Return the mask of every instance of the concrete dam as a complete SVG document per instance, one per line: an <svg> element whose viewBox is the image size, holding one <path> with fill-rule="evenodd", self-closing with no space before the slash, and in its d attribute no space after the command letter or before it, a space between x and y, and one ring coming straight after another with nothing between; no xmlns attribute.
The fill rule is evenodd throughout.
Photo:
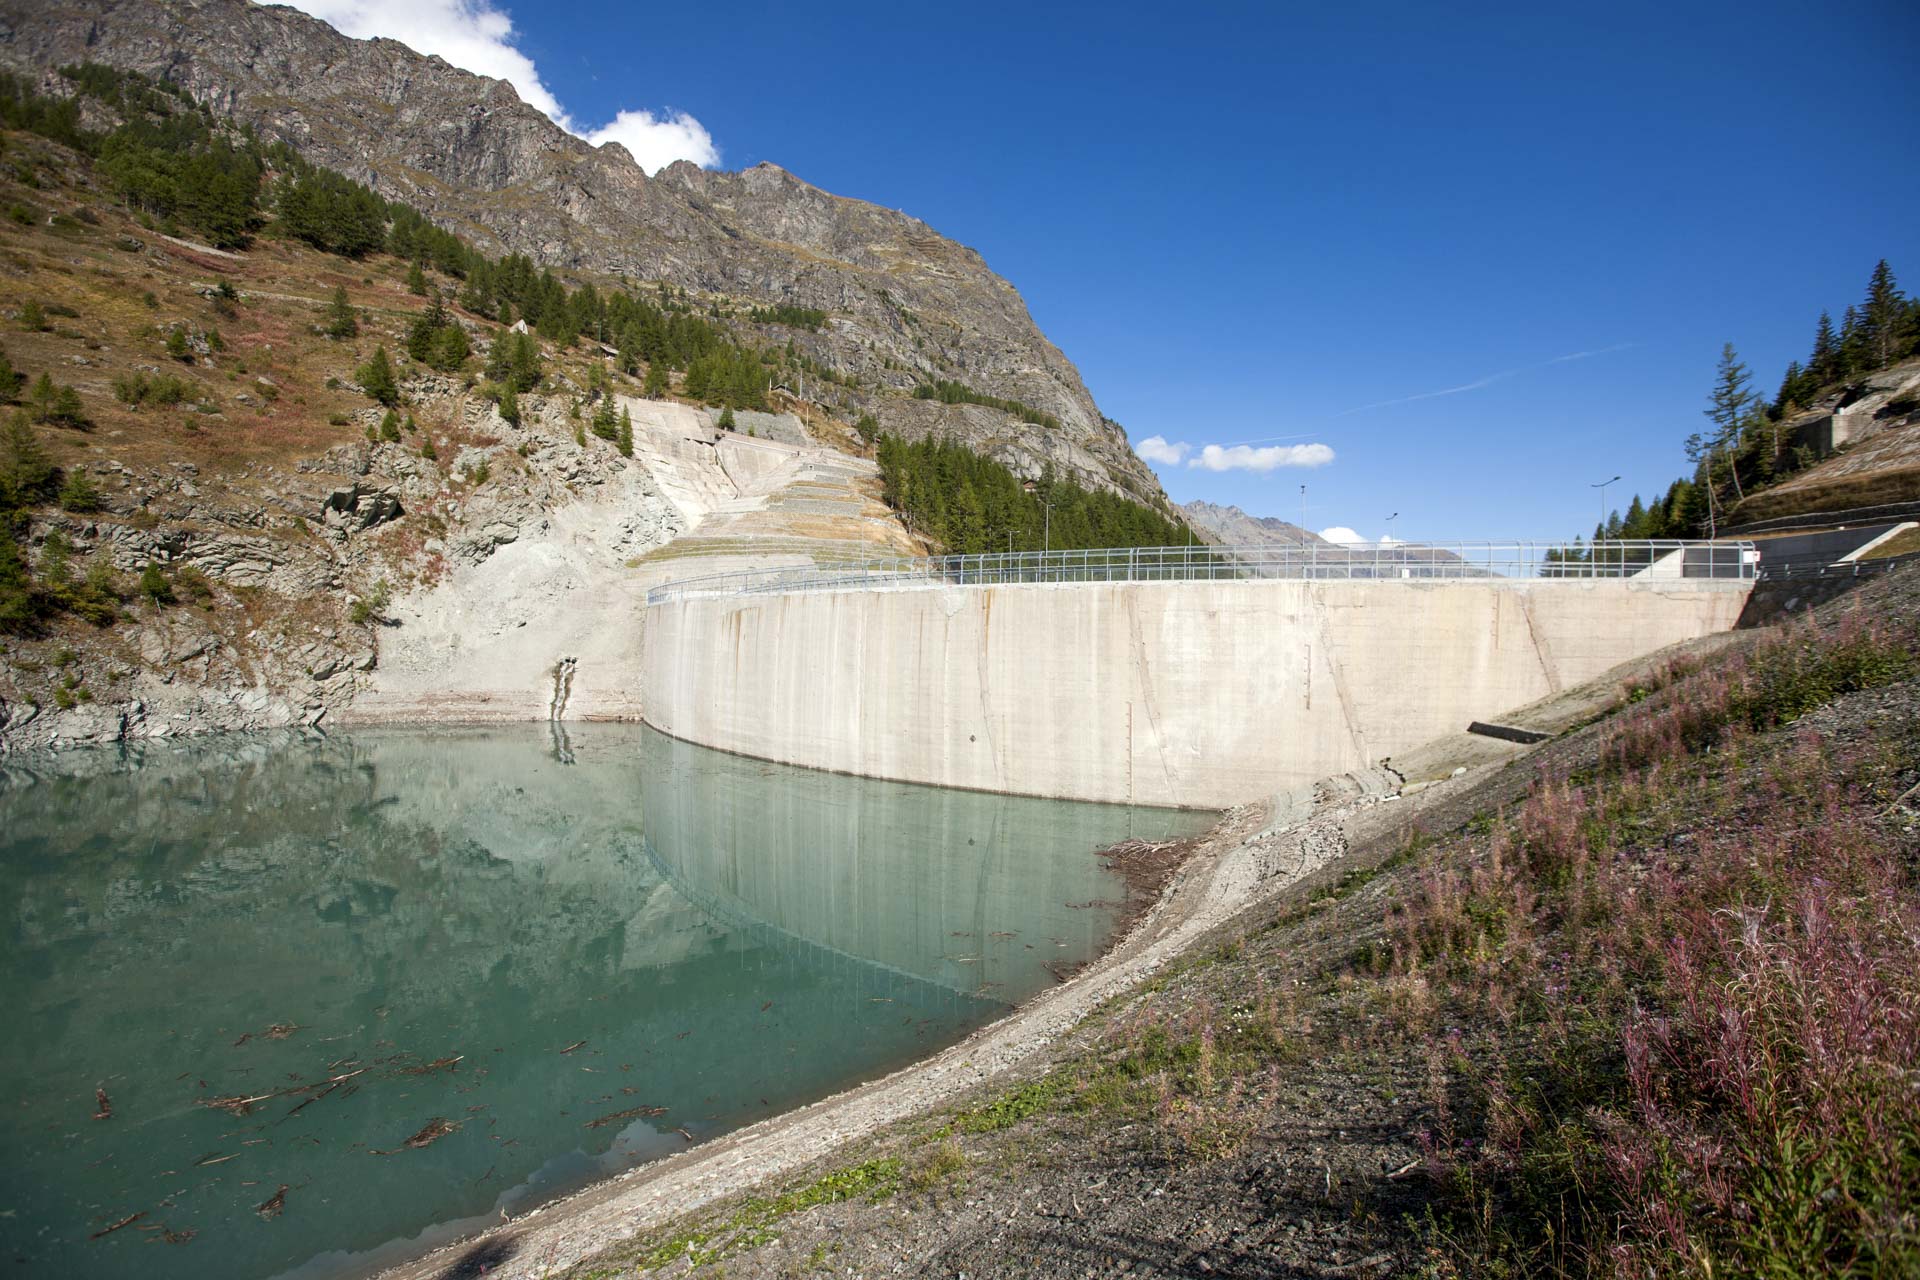
<svg viewBox="0 0 1920 1280"><path fill-rule="evenodd" d="M1589 680L1625 661L1735 625L1751 591L1751 555L1725 544L1673 545L1573 574L1530 561L1523 573L1447 571L1433 559L1394 577L1342 564L1336 577L1237 572L1232 578L1130 573L1121 581L1019 581L1034 574L992 573L991 557L949 558L936 573L814 575L788 585L744 575L655 592L646 611L641 666L643 719L663 732L702 745L780 762L901 781L1048 797L1161 806L1223 808L1364 766Z"/></svg>

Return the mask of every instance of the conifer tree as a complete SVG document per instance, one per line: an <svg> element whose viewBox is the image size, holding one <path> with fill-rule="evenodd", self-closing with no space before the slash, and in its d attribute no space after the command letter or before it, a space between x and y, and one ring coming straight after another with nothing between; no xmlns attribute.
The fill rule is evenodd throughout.
<svg viewBox="0 0 1920 1280"><path fill-rule="evenodd" d="M515 392L510 384L503 384L500 389L500 396L497 407L501 418L515 427L521 423L521 413Z"/></svg>
<svg viewBox="0 0 1920 1280"><path fill-rule="evenodd" d="M356 376L366 394L380 404L391 407L399 403L399 392L391 364L383 345L377 347L371 359L358 368Z"/></svg>
<svg viewBox="0 0 1920 1280"><path fill-rule="evenodd" d="M631 457L633 452L633 429L629 411L623 406L621 413L617 444L618 451L624 457Z"/></svg>
<svg viewBox="0 0 1920 1280"><path fill-rule="evenodd" d="M1840 346L1830 314L1824 310L1820 316L1808 368L1808 372L1816 388L1824 388L1840 378L1843 372Z"/></svg>
<svg viewBox="0 0 1920 1280"><path fill-rule="evenodd" d="M427 284L421 262L417 259L410 264L407 280L408 291L417 296L425 296L427 292Z"/></svg>
<svg viewBox="0 0 1920 1280"><path fill-rule="evenodd" d="M668 371L664 360L656 359L649 364L643 387L643 395L650 399L658 399L664 397L669 391Z"/></svg>
<svg viewBox="0 0 1920 1280"><path fill-rule="evenodd" d="M330 338L341 340L358 336L358 324L355 312L349 301L345 286L336 286L323 326L323 333Z"/></svg>
<svg viewBox="0 0 1920 1280"><path fill-rule="evenodd" d="M21 385L24 380L23 375L16 371L4 351L0 349L0 404L12 403L17 396Z"/></svg>
<svg viewBox="0 0 1920 1280"><path fill-rule="evenodd" d="M1748 369L1737 357L1733 344L1726 343L1723 349L1708 407L1703 413L1715 427L1706 443L1705 451L1709 456L1717 451L1732 455L1738 451L1741 436L1755 398ZM1737 466L1730 468L1737 497L1743 497Z"/></svg>
<svg viewBox="0 0 1920 1280"><path fill-rule="evenodd" d="M1849 377L1869 367L1864 330L1856 307L1849 306L1844 313L1840 333L1839 345L1841 376Z"/></svg>
<svg viewBox="0 0 1920 1280"><path fill-rule="evenodd" d="M0 526L0 634L29 634L37 628L40 610L25 558L21 553L10 528Z"/></svg>
<svg viewBox="0 0 1920 1280"><path fill-rule="evenodd" d="M1799 405L1803 392L1802 385L1807 375L1798 361L1791 361L1784 375L1775 400L1775 408L1783 414L1790 406Z"/></svg>
<svg viewBox="0 0 1920 1280"><path fill-rule="evenodd" d="M719 430L731 432L736 430L736 422L731 405L723 408L716 425Z"/></svg>
<svg viewBox="0 0 1920 1280"><path fill-rule="evenodd" d="M26 413L17 411L9 416L4 432L0 432L0 509L31 506L44 501L52 494L57 472L46 450L38 440Z"/></svg>
<svg viewBox="0 0 1920 1280"><path fill-rule="evenodd" d="M1888 263L1883 257L1878 263L1870 279L1867 296L1860 314L1861 346L1869 368L1879 368L1890 364L1904 352L1909 308L1895 281Z"/></svg>

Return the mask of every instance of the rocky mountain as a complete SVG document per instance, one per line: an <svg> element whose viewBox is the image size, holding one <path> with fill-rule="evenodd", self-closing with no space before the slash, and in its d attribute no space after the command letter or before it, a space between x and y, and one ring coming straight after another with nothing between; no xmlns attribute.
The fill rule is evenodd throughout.
<svg viewBox="0 0 1920 1280"><path fill-rule="evenodd" d="M1235 506L1224 506L1196 499L1177 508L1188 523L1210 541L1227 546L1273 546L1334 545L1318 535L1275 517L1254 517Z"/></svg>
<svg viewBox="0 0 1920 1280"><path fill-rule="evenodd" d="M786 303L823 310L831 317L819 332L767 331L762 340L794 340L838 379L808 392L815 401L848 419L866 411L903 436L951 436L1031 477L1048 465L1083 483L1110 487L1171 509L1154 477L1098 408L1073 365L1038 329L1014 287L990 270L981 256L906 214L826 193L770 163L737 173L708 172L682 161L649 178L618 143L594 147L559 128L501 81L476 76L390 40L356 41L293 9L230 0L0 0L0 62L30 72L89 60L170 79L212 107L425 214L486 249L521 253L558 270L674 285L701 294L760 304ZM985 395L1018 402L1059 425L1037 425L999 408L912 399L912 388L935 379L955 380Z"/></svg>

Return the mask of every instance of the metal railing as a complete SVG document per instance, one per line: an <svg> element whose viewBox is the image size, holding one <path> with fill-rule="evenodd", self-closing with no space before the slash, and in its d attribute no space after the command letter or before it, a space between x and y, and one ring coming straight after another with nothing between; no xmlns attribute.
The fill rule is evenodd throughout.
<svg viewBox="0 0 1920 1280"><path fill-rule="evenodd" d="M705 575L666 583L648 591L649 605L695 596L924 587L1172 581L1349 580L1482 580L1490 578L1545 580L1643 579L1654 580L1751 580L1757 575L1758 555L1751 542L1641 540L1595 543L1576 548L1548 542L1373 543L1305 546L1191 546L886 558L851 563L797 565Z"/></svg>

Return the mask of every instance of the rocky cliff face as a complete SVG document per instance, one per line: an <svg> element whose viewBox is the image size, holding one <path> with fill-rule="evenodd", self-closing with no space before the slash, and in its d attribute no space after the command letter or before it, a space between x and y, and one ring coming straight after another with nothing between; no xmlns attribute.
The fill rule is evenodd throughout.
<svg viewBox="0 0 1920 1280"><path fill-rule="evenodd" d="M786 302L828 311L826 329L795 338L815 358L855 383L818 389L816 398L846 416L868 411L902 435L951 435L1032 475L1048 463L1077 479L1166 504L1158 484L1115 426L1103 418L1071 362L1036 328L1018 293L977 254L908 215L826 193L769 163L738 173L707 172L683 161L650 178L617 143L592 148L520 101L509 84L469 74L389 40L358 41L296 11L235 0L0 0L0 61L31 69L92 60L169 78L215 108L300 147L306 156L409 203L485 248L519 252L551 267L674 285L764 303ZM1055 416L1058 430L1026 424L1003 412L912 400L906 393L929 378L949 378Z"/></svg>
<svg viewBox="0 0 1920 1280"><path fill-rule="evenodd" d="M1251 516L1236 506L1224 506L1196 499L1177 508L1188 523L1210 541L1227 546L1271 546L1333 545L1318 535L1278 518Z"/></svg>

